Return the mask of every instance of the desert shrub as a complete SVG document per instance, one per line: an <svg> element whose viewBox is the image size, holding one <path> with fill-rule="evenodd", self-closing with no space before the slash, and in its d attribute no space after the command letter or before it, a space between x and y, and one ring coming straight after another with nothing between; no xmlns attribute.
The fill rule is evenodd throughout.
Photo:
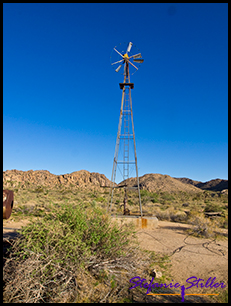
<svg viewBox="0 0 231 306"><path fill-rule="evenodd" d="M171 221L176 222L185 222L187 219L187 214L185 212L181 211L176 211L178 212L174 212L170 214L170 217Z"/></svg>
<svg viewBox="0 0 231 306"><path fill-rule="evenodd" d="M207 203L204 209L205 212L217 212L222 210L221 206L220 206L216 203L209 203L211 202Z"/></svg>
<svg viewBox="0 0 231 306"><path fill-rule="evenodd" d="M18 205L18 206L14 208L14 216L24 215L23 216L23 217L26 216L32 216L30 215L34 214L35 210L35 205L29 205L31 206L23 205Z"/></svg>
<svg viewBox="0 0 231 306"><path fill-rule="evenodd" d="M194 201L199 201L200 200L205 196L204 193L198 193L191 199Z"/></svg>
<svg viewBox="0 0 231 306"><path fill-rule="evenodd" d="M202 215L192 214L188 221L188 223L193 225L192 229L189 230L189 233L199 237L204 237L208 238L209 237L213 237L215 234L214 230L216 229L214 222Z"/></svg>
<svg viewBox="0 0 231 306"><path fill-rule="evenodd" d="M163 210L161 210L158 206L155 210L155 214L158 219L161 220L165 220L170 221L170 214L172 214L174 209L172 208L167 209Z"/></svg>
<svg viewBox="0 0 231 306"><path fill-rule="evenodd" d="M45 191L43 186L39 186L35 188L34 192L37 193L44 193L44 191Z"/></svg>
<svg viewBox="0 0 231 306"><path fill-rule="evenodd" d="M68 195L73 194L73 190L66 188L67 189L63 189L59 191L62 195Z"/></svg>
<svg viewBox="0 0 231 306"><path fill-rule="evenodd" d="M106 202L106 199L103 197L99 197L101 196L97 197L94 199L98 202Z"/></svg>
<svg viewBox="0 0 231 306"><path fill-rule="evenodd" d="M150 195L151 199L150 199L152 203L158 203L159 201L158 197L159 199L159 197L157 193L153 193Z"/></svg>
<svg viewBox="0 0 231 306"><path fill-rule="evenodd" d="M171 201L175 200L175 197L171 194L167 192L161 192L159 198L159 202L162 204L166 204L170 202L168 201Z"/></svg>
<svg viewBox="0 0 231 306"><path fill-rule="evenodd" d="M134 201L130 199L127 200L127 201L129 205L133 205L134 203Z"/></svg>
<svg viewBox="0 0 231 306"><path fill-rule="evenodd" d="M87 207L82 204L75 205L59 204L48 205L44 217L28 225L21 230L21 237L16 240L11 249L10 254L4 265L4 280L6 284L3 295L5 302L113 302L125 297L130 279L137 273L141 273L149 263L147 256L139 249L133 226L121 224L111 222L111 217L94 204Z"/></svg>
<svg viewBox="0 0 231 306"><path fill-rule="evenodd" d="M169 208L165 210L162 210L158 208L155 210L155 214L158 219L160 220L164 220L176 222L185 222L187 220L187 216L185 212L179 211L177 211L172 207Z"/></svg>
<svg viewBox="0 0 231 306"><path fill-rule="evenodd" d="M145 196L149 196L149 194L150 194L148 190L143 189L141 190L140 191L141 198L143 196L144 197Z"/></svg>
<svg viewBox="0 0 231 306"><path fill-rule="evenodd" d="M228 216L226 216L220 220L219 221L219 226L222 228L228 229Z"/></svg>

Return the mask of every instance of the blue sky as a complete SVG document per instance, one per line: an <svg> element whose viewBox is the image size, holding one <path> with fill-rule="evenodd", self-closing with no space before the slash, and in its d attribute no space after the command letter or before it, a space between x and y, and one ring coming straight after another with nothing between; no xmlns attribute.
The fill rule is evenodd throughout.
<svg viewBox="0 0 231 306"><path fill-rule="evenodd" d="M61 3L47 4L3 3L3 170L47 170L54 174L65 174L82 169L105 174L110 180L112 169L122 92L118 84L123 81L123 76L113 71L110 62L110 56L113 48L122 42L133 42L141 51L144 61L139 70L130 78L134 85L132 96L139 176L149 173L167 174L173 177L187 177L195 180L204 181L217 178L228 179L228 4L177 3L125 4Z"/></svg>

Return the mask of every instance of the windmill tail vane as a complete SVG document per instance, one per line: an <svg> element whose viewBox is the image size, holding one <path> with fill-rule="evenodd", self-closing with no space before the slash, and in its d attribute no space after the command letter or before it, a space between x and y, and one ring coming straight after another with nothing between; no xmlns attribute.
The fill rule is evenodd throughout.
<svg viewBox="0 0 231 306"><path fill-rule="evenodd" d="M130 41L128 44L124 43L118 45L113 48L111 58L111 65L115 72L120 73L124 75L123 83L119 83L120 89L122 89L122 97L118 128L112 173L110 190L108 204L108 210L112 211L114 189L124 187L124 198L123 202L124 210L123 214L131 214L127 206L128 192L131 188L127 185L126 181L130 176L130 166L135 166L136 171L137 189L138 189L140 213L142 217L142 209L140 191L138 172L136 148L134 127L132 106L131 91L134 87L134 84L130 82L130 75L133 75L144 61L138 48ZM116 172L118 167L125 183L120 186L115 187ZM122 144L123 153L122 160L118 159L119 148ZM130 145L130 141L133 141L133 146ZM119 166L122 166L122 171L120 170ZM132 157L131 151L135 154Z"/></svg>

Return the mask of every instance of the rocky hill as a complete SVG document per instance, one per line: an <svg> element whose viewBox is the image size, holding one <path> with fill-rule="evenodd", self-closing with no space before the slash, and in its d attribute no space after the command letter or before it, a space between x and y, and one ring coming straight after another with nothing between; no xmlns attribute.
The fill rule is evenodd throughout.
<svg viewBox="0 0 231 306"><path fill-rule="evenodd" d="M196 181L186 178L175 178L175 179L180 181L183 183L189 184L197 187L204 190L219 191L221 191L225 189L228 189L228 180L219 179L215 179L202 183L204 182Z"/></svg>
<svg viewBox="0 0 231 306"><path fill-rule="evenodd" d="M189 193L195 193L202 192L202 190L192 185L187 184L180 181L168 175L156 174L150 173L152 174L146 174L139 178L140 187L141 189L145 189L151 192L157 192L159 191L172 193L170 192L176 192L183 191ZM126 182L127 185L131 187L137 187L137 185L136 178L130 178L120 183L123 184Z"/></svg>
<svg viewBox="0 0 231 306"><path fill-rule="evenodd" d="M7 170L3 172L3 189L22 188L26 188L42 186L46 186L48 188L71 187L79 187L83 189L89 189L103 187L110 187L110 180L103 174L101 174L84 170L76 171L69 174L57 175L53 174L46 170L31 170L27 171L15 170ZM156 174L150 173L152 174L146 174L139 178L141 189L145 189L151 192L156 192L160 191L165 192L175 192L182 191L192 193L196 193L205 190L221 191L228 188L228 180L216 179L204 183L186 178L174 178L168 175ZM129 186L133 187L137 186L136 178L129 178L126 182ZM119 183L124 185L124 182Z"/></svg>
<svg viewBox="0 0 231 306"><path fill-rule="evenodd" d="M36 171L31 170L27 171L13 170L8 170L3 172L3 184L4 188L15 188L20 186L22 188L27 188L30 186L45 186L49 188L60 187L58 186L69 187L74 187L74 186L83 188L87 188L105 186L110 186L110 180L106 178L105 174L101 174L84 170L76 171L69 174L57 175L53 174L46 170L34 170Z"/></svg>

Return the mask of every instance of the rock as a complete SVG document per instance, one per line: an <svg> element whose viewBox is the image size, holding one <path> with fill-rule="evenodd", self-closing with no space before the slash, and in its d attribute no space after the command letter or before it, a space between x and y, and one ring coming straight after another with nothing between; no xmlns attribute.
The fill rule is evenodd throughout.
<svg viewBox="0 0 231 306"><path fill-rule="evenodd" d="M184 211L188 217L190 214L190 210L184 210Z"/></svg>
<svg viewBox="0 0 231 306"><path fill-rule="evenodd" d="M162 276L162 272L158 271L155 270L157 269L153 269L150 273L150 277L151 276L155 278L161 278Z"/></svg>

